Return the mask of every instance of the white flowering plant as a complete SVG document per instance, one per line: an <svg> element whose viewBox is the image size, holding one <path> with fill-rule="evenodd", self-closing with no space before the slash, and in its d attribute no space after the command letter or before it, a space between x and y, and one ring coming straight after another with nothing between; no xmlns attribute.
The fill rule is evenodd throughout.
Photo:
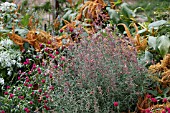
<svg viewBox="0 0 170 113"><path fill-rule="evenodd" d="M4 83L4 79L2 78L0 78L0 84L3 85Z"/></svg>
<svg viewBox="0 0 170 113"><path fill-rule="evenodd" d="M19 49L17 48L16 44L12 43L14 42L9 39L2 39L0 42L0 57L1 55L0 60L0 78L1 78L6 82L10 81L9 80L9 78L13 77L15 73L15 72L17 69L22 67L22 64L20 63L21 61L21 53ZM2 83L4 83L3 81Z"/></svg>
<svg viewBox="0 0 170 113"><path fill-rule="evenodd" d="M18 13L17 12L17 5L13 3L6 2L1 4L0 5L0 30L3 30L5 28L9 29L12 28L13 25L17 25L19 21L20 14Z"/></svg>

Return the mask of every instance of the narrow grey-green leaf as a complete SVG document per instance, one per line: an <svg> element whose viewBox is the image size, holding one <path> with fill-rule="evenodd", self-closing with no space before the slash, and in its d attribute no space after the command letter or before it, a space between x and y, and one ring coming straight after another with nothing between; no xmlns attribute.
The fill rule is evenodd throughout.
<svg viewBox="0 0 170 113"><path fill-rule="evenodd" d="M11 30L0 29L0 33L9 33L10 31Z"/></svg>
<svg viewBox="0 0 170 113"><path fill-rule="evenodd" d="M148 27L150 29L154 28L158 28L158 27L167 23L167 21L163 20L158 20L160 21L156 21L149 24Z"/></svg>
<svg viewBox="0 0 170 113"><path fill-rule="evenodd" d="M68 18L70 20L75 20L77 13L76 12L71 14L70 14Z"/></svg>
<svg viewBox="0 0 170 113"><path fill-rule="evenodd" d="M155 90L147 90L147 92L155 96L157 96L158 92Z"/></svg>
<svg viewBox="0 0 170 113"><path fill-rule="evenodd" d="M134 17L135 17L135 13L129 8L128 9L128 4L127 3L123 3L121 6L121 11L123 15L129 18Z"/></svg>
<svg viewBox="0 0 170 113"><path fill-rule="evenodd" d="M150 36L149 35L148 40L149 47L152 47L155 51L156 49L156 41L157 37Z"/></svg>
<svg viewBox="0 0 170 113"><path fill-rule="evenodd" d="M106 10L107 10L111 20L113 20L114 23L118 24L118 23L120 19L119 15L117 13L114 9L112 9L109 7L107 7Z"/></svg>
<svg viewBox="0 0 170 113"><path fill-rule="evenodd" d="M71 14L72 10L68 10L63 17L63 19L68 19L69 15Z"/></svg>
<svg viewBox="0 0 170 113"><path fill-rule="evenodd" d="M139 34L145 33L147 30L148 29L141 29L143 30L139 30L138 33Z"/></svg>
<svg viewBox="0 0 170 113"><path fill-rule="evenodd" d="M157 46L160 52L160 53L163 57L165 55L169 52L170 46L170 41L169 36L167 36L163 35L157 38Z"/></svg>

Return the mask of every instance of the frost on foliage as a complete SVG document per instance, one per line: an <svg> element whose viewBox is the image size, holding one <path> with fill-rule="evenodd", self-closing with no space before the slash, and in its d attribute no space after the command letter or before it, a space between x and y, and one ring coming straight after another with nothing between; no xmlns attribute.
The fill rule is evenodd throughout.
<svg viewBox="0 0 170 113"><path fill-rule="evenodd" d="M0 57L1 55L0 60L0 69L4 69L6 68L8 72L8 73L6 74L11 75L12 71L13 71L13 67L18 66L16 67L20 67L22 66L20 62L21 60L21 54L19 50L15 49L14 50L15 44L9 39L4 39L0 41Z"/></svg>

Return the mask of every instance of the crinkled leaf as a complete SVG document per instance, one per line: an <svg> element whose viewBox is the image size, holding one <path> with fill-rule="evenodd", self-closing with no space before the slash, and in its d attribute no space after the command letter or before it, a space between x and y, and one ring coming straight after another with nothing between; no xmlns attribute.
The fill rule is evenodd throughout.
<svg viewBox="0 0 170 113"><path fill-rule="evenodd" d="M153 54L146 50L144 55L142 55L139 61L140 63L146 67L149 67L147 66L151 65L151 63L153 59Z"/></svg>
<svg viewBox="0 0 170 113"><path fill-rule="evenodd" d="M156 21L154 22L149 24L148 27L150 29L155 28L153 29L158 29L158 27L167 23L167 21L163 20L158 20L160 21Z"/></svg>
<svg viewBox="0 0 170 113"><path fill-rule="evenodd" d="M106 10L107 10L111 20L113 20L114 23L118 24L118 23L120 19L119 15L117 13L114 9L112 9L109 7L107 7Z"/></svg>
<svg viewBox="0 0 170 113"><path fill-rule="evenodd" d="M81 37L88 37L90 35L86 32L82 32L84 33L80 34Z"/></svg>
<svg viewBox="0 0 170 113"><path fill-rule="evenodd" d="M123 15L129 18L134 17L135 17L135 13L129 8L128 9L128 4L127 3L123 3L121 6L121 11Z"/></svg>
<svg viewBox="0 0 170 113"><path fill-rule="evenodd" d="M148 40L149 47L152 47L155 51L156 49L156 41L157 37L150 36L149 35Z"/></svg>
<svg viewBox="0 0 170 113"><path fill-rule="evenodd" d="M151 61L153 59L153 55L148 51L145 51L145 58L144 56L145 61Z"/></svg>
<svg viewBox="0 0 170 113"><path fill-rule="evenodd" d="M163 36L158 37L157 40L157 46L159 51L162 56L166 55L169 51L170 47L170 41L169 36L161 35Z"/></svg>
<svg viewBox="0 0 170 113"><path fill-rule="evenodd" d="M19 34L21 37L25 37L28 32L28 29L15 29L15 33L16 31L18 35Z"/></svg>

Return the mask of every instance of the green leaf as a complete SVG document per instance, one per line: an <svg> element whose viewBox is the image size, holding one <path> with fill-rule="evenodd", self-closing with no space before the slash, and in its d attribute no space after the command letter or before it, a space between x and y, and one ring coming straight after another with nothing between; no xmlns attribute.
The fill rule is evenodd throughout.
<svg viewBox="0 0 170 113"><path fill-rule="evenodd" d="M21 21L21 24L24 26L22 27L26 27L28 25L29 21L30 15L26 14Z"/></svg>
<svg viewBox="0 0 170 113"><path fill-rule="evenodd" d="M169 40L170 37L168 36L163 35L157 38L157 47L162 57L168 53L170 48L170 38Z"/></svg>
<svg viewBox="0 0 170 113"><path fill-rule="evenodd" d="M150 22L152 21L152 18L149 16L147 14L145 9L141 7L136 7L138 8L134 9L134 13L137 13L138 10L143 11L144 15L143 16L145 15L145 17L139 17L142 18L147 21ZM139 15L138 14L138 16L139 16ZM147 17L147 18L146 19L146 17Z"/></svg>
<svg viewBox="0 0 170 113"><path fill-rule="evenodd" d="M68 40L66 39L62 39L62 44L67 44L68 42Z"/></svg>
<svg viewBox="0 0 170 113"><path fill-rule="evenodd" d="M70 20L75 20L77 13L76 12L71 14L70 14L68 18Z"/></svg>
<svg viewBox="0 0 170 113"><path fill-rule="evenodd" d="M137 34L142 34L146 32L148 30L146 29L141 29L143 30L139 30Z"/></svg>
<svg viewBox="0 0 170 113"><path fill-rule="evenodd" d="M17 35L18 33L21 37L25 37L28 32L28 29L20 29L16 28L15 31L16 33L17 31Z"/></svg>
<svg viewBox="0 0 170 113"><path fill-rule="evenodd" d="M120 19L119 15L117 13L114 9L112 9L109 7L107 7L106 10L107 10L111 20L113 20L114 23L118 24L118 23Z"/></svg>
<svg viewBox="0 0 170 113"><path fill-rule="evenodd" d="M155 90L147 90L147 92L155 96L159 95L157 94L159 93Z"/></svg>
<svg viewBox="0 0 170 113"><path fill-rule="evenodd" d="M148 51L145 51L145 58L144 56L145 61L151 61L153 59L153 55Z"/></svg>
<svg viewBox="0 0 170 113"><path fill-rule="evenodd" d="M149 35L148 40L149 47L152 47L155 51L156 49L156 41L157 37L150 36Z"/></svg>
<svg viewBox="0 0 170 113"><path fill-rule="evenodd" d="M164 97L167 97L167 93L170 91L169 87L168 87L164 89L163 92Z"/></svg>
<svg viewBox="0 0 170 113"><path fill-rule="evenodd" d="M146 50L144 54L144 55L141 56L139 60L140 63L146 67L150 66L152 62L153 58L153 54Z"/></svg>
<svg viewBox="0 0 170 113"><path fill-rule="evenodd" d="M128 4L127 3L123 3L121 6L121 11L123 15L129 18L135 17L135 13L129 8L128 9Z"/></svg>
<svg viewBox="0 0 170 113"><path fill-rule="evenodd" d="M158 29L158 27L167 23L168 22L164 20L160 20L149 24L148 27L150 29L155 28L153 29Z"/></svg>
<svg viewBox="0 0 170 113"><path fill-rule="evenodd" d="M88 37L89 36L87 32L83 32L83 33L79 35L82 37Z"/></svg>
<svg viewBox="0 0 170 113"><path fill-rule="evenodd" d="M138 7L134 9L134 13L137 13L138 10L143 11L145 11L145 9L141 7Z"/></svg>
<svg viewBox="0 0 170 113"><path fill-rule="evenodd" d="M114 5L117 6L121 4L122 4L122 0L116 0L118 1L114 2Z"/></svg>
<svg viewBox="0 0 170 113"><path fill-rule="evenodd" d="M72 12L72 10L68 10L63 17L63 19L67 20L69 16Z"/></svg>
<svg viewBox="0 0 170 113"><path fill-rule="evenodd" d="M9 33L10 31L11 30L0 29L0 33Z"/></svg>
<svg viewBox="0 0 170 113"><path fill-rule="evenodd" d="M90 27L91 25L92 24L88 24L84 22L81 24L85 27Z"/></svg>
<svg viewBox="0 0 170 113"><path fill-rule="evenodd" d="M24 45L23 45L25 50L27 51L29 49L30 45L28 42L25 42Z"/></svg>

